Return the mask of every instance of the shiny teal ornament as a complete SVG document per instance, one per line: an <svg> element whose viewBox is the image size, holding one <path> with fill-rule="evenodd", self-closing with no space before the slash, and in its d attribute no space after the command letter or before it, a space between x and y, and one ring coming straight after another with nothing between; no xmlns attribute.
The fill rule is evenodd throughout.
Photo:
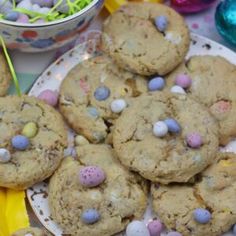
<svg viewBox="0 0 236 236"><path fill-rule="evenodd" d="M215 16L216 27L221 36L229 42L235 45L236 45L236 0L225 0L221 2L220 3L217 7L216 11Z"/></svg>

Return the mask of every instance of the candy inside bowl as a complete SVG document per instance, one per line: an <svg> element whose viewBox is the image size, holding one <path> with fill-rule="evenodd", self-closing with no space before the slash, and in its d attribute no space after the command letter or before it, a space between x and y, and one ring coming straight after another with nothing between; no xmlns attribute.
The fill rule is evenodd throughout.
<svg viewBox="0 0 236 236"><path fill-rule="evenodd" d="M38 52L47 51L61 47L74 41L80 33L86 29L102 8L104 0L0 0L0 33L9 49L16 49L25 52ZM82 2L82 5L78 5Z"/></svg>

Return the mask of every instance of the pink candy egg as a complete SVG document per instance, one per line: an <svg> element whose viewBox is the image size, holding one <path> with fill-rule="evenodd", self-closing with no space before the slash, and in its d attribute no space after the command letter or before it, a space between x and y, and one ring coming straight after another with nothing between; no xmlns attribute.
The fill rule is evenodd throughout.
<svg viewBox="0 0 236 236"><path fill-rule="evenodd" d="M189 133L186 138L186 141L189 147L190 146L192 148L199 148L203 143L201 135L195 132L193 133Z"/></svg>
<svg viewBox="0 0 236 236"><path fill-rule="evenodd" d="M47 89L49 90L45 90L39 94L38 98L41 100L42 100L48 104L54 107L57 105L58 99L58 93L54 91Z"/></svg>
<svg viewBox="0 0 236 236"><path fill-rule="evenodd" d="M87 166L82 168L79 173L79 181L81 184L82 185L86 187L94 187L99 185L104 181L106 177L105 173L100 167L96 166Z"/></svg>
<svg viewBox="0 0 236 236"><path fill-rule="evenodd" d="M29 23L29 17L28 16L24 14L20 14L17 20L17 22L22 23Z"/></svg>
<svg viewBox="0 0 236 236"><path fill-rule="evenodd" d="M163 229L163 227L162 223L158 220L154 220L150 222L147 227L148 227L148 231L149 229L150 236L160 236L161 233Z"/></svg>
<svg viewBox="0 0 236 236"><path fill-rule="evenodd" d="M187 75L185 74L180 74L178 75L177 75L175 80L175 84L183 88L189 88L191 86L192 82L191 78Z"/></svg>

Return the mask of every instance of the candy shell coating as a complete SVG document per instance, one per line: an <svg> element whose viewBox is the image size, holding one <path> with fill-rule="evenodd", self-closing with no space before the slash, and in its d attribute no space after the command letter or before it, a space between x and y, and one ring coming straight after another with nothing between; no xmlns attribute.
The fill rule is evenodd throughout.
<svg viewBox="0 0 236 236"><path fill-rule="evenodd" d="M212 216L211 217L211 213L207 210L202 208L199 208L195 209L193 213L193 218L194 216L195 221L201 224L206 224L210 221Z"/></svg>
<svg viewBox="0 0 236 236"><path fill-rule="evenodd" d="M25 136L21 135L17 135L13 137L11 141L13 147L18 150L22 150L22 151L26 149L28 148L26 147L28 147L30 143L28 138Z"/></svg>
<svg viewBox="0 0 236 236"><path fill-rule="evenodd" d="M176 85L172 87L171 87L170 91L173 93L186 94L185 90L181 87L177 85Z"/></svg>
<svg viewBox="0 0 236 236"><path fill-rule="evenodd" d="M164 121L168 128L168 131L172 133L179 133L181 130L181 128L179 124L175 119L171 118L168 118L164 120Z"/></svg>
<svg viewBox="0 0 236 236"><path fill-rule="evenodd" d="M97 166L88 166L81 168L81 170L79 172L79 180L80 184L84 186L84 187L88 187L88 188L97 186L101 184L106 178L105 172L99 167Z"/></svg>
<svg viewBox="0 0 236 236"><path fill-rule="evenodd" d="M3 148L0 148L0 163L5 163L9 162L11 158L11 154L10 153L7 149Z"/></svg>
<svg viewBox="0 0 236 236"><path fill-rule="evenodd" d="M165 80L161 77L156 77L152 79L148 82L148 87L149 91L155 91L162 90L165 86Z"/></svg>
<svg viewBox="0 0 236 236"><path fill-rule="evenodd" d="M95 99L99 101L103 101L107 99L110 95L110 89L105 86L101 86L99 87L95 90L94 95Z"/></svg>
<svg viewBox="0 0 236 236"><path fill-rule="evenodd" d="M58 101L58 93L54 91L48 89L43 91L39 94L38 98L41 100L42 100L48 104L54 107L57 105Z"/></svg>
<svg viewBox="0 0 236 236"><path fill-rule="evenodd" d="M123 99L117 99L113 101L112 101L110 106L112 111L112 112L116 113L120 113L121 112L125 109L127 105L125 100Z"/></svg>
<svg viewBox="0 0 236 236"><path fill-rule="evenodd" d="M203 142L202 139L201 135L196 132L191 133L187 134L186 139L186 141L189 147L194 148L200 148Z"/></svg>
<svg viewBox="0 0 236 236"><path fill-rule="evenodd" d="M168 26L168 20L166 16L159 16L155 18L155 24L157 28L160 32L165 32Z"/></svg>
<svg viewBox="0 0 236 236"><path fill-rule="evenodd" d="M84 211L81 216L81 220L86 224L93 224L100 220L100 216L99 212L95 209L88 209Z"/></svg>
<svg viewBox="0 0 236 236"><path fill-rule="evenodd" d="M190 77L188 75L184 74L180 74L176 76L175 83L176 85L181 87L185 89L190 87L192 83L192 81Z"/></svg>
<svg viewBox="0 0 236 236"><path fill-rule="evenodd" d="M126 236L150 236L149 231L144 222L138 221L134 221L132 222L127 226L126 231Z"/></svg>
<svg viewBox="0 0 236 236"><path fill-rule="evenodd" d="M28 122L30 123L27 123L24 127L22 131L22 135L26 136L27 138L31 138L35 137L38 131L38 127L37 127L36 123L32 122Z"/></svg>
<svg viewBox="0 0 236 236"><path fill-rule="evenodd" d="M156 122L153 126L153 134L157 137L164 137L168 132L168 127L165 122L161 121Z"/></svg>
<svg viewBox="0 0 236 236"><path fill-rule="evenodd" d="M162 223L158 220L154 220L150 222L149 221L148 227L147 225L150 235L151 236L160 236L161 233L163 229L163 227Z"/></svg>

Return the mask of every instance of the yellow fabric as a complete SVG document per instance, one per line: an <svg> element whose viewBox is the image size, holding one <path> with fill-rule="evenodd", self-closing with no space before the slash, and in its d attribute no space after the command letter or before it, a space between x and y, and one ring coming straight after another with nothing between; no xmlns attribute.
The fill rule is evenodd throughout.
<svg viewBox="0 0 236 236"><path fill-rule="evenodd" d="M105 0L105 6L110 13L111 13L118 9L119 7L127 2L126 0ZM163 0L142 0L145 2L163 2Z"/></svg>
<svg viewBox="0 0 236 236"><path fill-rule="evenodd" d="M29 219L27 213L25 202L25 192L23 191L16 191L8 189L0 188L0 236L8 236L19 229L29 227Z"/></svg>

